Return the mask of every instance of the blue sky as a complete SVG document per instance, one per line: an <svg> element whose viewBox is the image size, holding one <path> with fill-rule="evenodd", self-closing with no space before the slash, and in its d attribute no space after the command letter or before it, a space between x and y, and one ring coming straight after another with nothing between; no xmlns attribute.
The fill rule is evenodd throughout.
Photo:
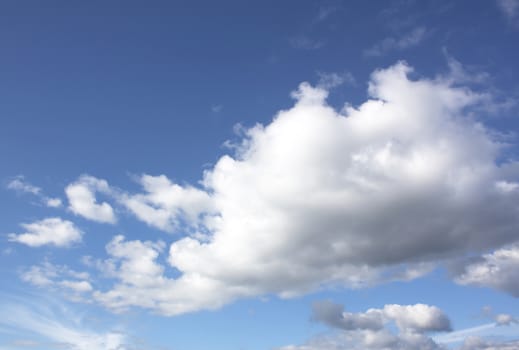
<svg viewBox="0 0 519 350"><path fill-rule="evenodd" d="M0 167L1 245L0 349L237 349L320 350L359 349L506 349L519 348L519 151L517 138L519 105L519 1L392 1L223 1L136 2L6 1L0 4Z"/></svg>

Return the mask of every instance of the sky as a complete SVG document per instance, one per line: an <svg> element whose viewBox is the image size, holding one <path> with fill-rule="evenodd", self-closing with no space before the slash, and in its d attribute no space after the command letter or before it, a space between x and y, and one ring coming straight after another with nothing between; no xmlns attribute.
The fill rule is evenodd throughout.
<svg viewBox="0 0 519 350"><path fill-rule="evenodd" d="M0 294L0 349L143 350L272 350L419 349L498 350L519 348L519 51L519 0L263 1L4 1L0 2Z"/></svg>

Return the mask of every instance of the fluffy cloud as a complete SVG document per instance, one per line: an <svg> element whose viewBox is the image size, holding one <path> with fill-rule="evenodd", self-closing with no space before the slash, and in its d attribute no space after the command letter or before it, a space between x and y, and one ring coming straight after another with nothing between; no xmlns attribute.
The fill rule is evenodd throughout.
<svg viewBox="0 0 519 350"><path fill-rule="evenodd" d="M59 247L67 247L74 243L82 241L82 232L71 222L57 217L53 217L30 223L21 225L27 232L18 234L12 233L8 234L9 241L21 243L33 247L37 247L45 245L53 245Z"/></svg>
<svg viewBox="0 0 519 350"><path fill-rule="evenodd" d="M140 183L143 187L146 193L132 195L124 194L120 196L119 201L133 213L139 219L154 227L167 231L172 231L180 226L179 225L183 218L190 224L197 224L199 217L202 213L211 211L212 207L212 202L208 193L192 187L183 187L177 184L172 183L168 178L163 175L157 176L144 175L139 178Z"/></svg>
<svg viewBox="0 0 519 350"><path fill-rule="evenodd" d="M399 305L395 304L387 305L380 309L370 309L365 312L357 313L344 312L342 306L328 301L315 303L313 307L313 319L341 331L337 334L314 338L304 345L298 346L293 345L280 348L280 350L368 349L402 350L407 349L445 349L442 345L438 344L425 334L426 332L445 331L450 331L450 322L446 315L437 307L422 304L410 305ZM396 325L398 333L393 332L391 325Z"/></svg>
<svg viewBox="0 0 519 350"><path fill-rule="evenodd" d="M97 203L95 196L96 191L97 192L108 194L112 193L107 181L86 175L83 175L75 182L67 186L65 190L69 203L69 209L75 214L91 220L103 223L116 223L116 217L113 208L107 202Z"/></svg>
<svg viewBox="0 0 519 350"><path fill-rule="evenodd" d="M455 276L455 282L465 285L472 285L490 287L506 292L516 297L519 297L519 244L515 244L510 246L499 249L492 253L486 254L480 258L469 260Z"/></svg>
<svg viewBox="0 0 519 350"><path fill-rule="evenodd" d="M328 301L324 301L314 304L313 309L313 319L324 323L330 326L344 330L370 330L374 331L382 329L386 323L393 321L402 332L415 332L420 333L434 331L449 331L451 328L449 319L438 307L421 304L409 305L402 305L394 304L386 305L381 309L370 309L363 313L352 313L344 312L342 306Z"/></svg>
<svg viewBox="0 0 519 350"><path fill-rule="evenodd" d="M297 101L292 108L279 112L270 124L254 126L246 131L234 154L222 156L213 167L205 172L200 189L173 183L164 176L143 176L140 181L146 192L142 194L118 194L118 200L143 221L162 229L186 228L188 234L169 246L168 267L159 263L163 243L127 241L118 236L106 247L110 258L103 263L111 267L117 281L110 289L93 293L97 300L114 309L123 309L133 305L150 308L169 315L220 306L237 298L273 293L286 297L302 294L330 284L357 287L387 280L387 275L400 271L400 278L412 278L424 273L438 259L495 248L518 239L519 165L508 161L501 153L503 147L493 133L474 118L489 98L457 85L449 78L411 80L408 76L412 69L403 62L389 68L373 72L369 86L370 99L356 108L348 107L339 113L326 104L327 90L304 83L292 95ZM107 183L91 178L80 178L79 182L68 187L83 189L89 207L101 208L92 197L92 188L109 192ZM400 317L401 324L412 324L412 317Z"/></svg>
<svg viewBox="0 0 519 350"><path fill-rule="evenodd" d="M49 207L57 208L62 206L62 202L60 198L54 198L48 197L44 195L42 189L38 187L31 184L25 180L24 176L20 175L17 176L8 183L7 186L8 189L13 190L19 193L28 193L33 195L39 198L43 204Z"/></svg>

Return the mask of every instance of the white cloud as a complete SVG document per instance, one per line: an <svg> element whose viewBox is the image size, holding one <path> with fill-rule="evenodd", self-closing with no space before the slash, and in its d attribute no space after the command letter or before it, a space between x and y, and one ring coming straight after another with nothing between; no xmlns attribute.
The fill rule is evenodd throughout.
<svg viewBox="0 0 519 350"><path fill-rule="evenodd" d="M27 232L18 234L14 233L7 234L9 241L21 243L33 247L38 247L44 245L53 245L59 247L67 247L74 243L80 242L82 237L82 232L71 222L57 217L53 217L30 223L20 224Z"/></svg>
<svg viewBox="0 0 519 350"><path fill-rule="evenodd" d="M75 214L91 220L103 223L115 223L117 220L113 208L106 202L98 203L95 197L95 193L98 192L106 194L111 194L111 190L108 184L105 180L86 175L82 175L77 181L67 186L65 190L69 203L69 209Z"/></svg>
<svg viewBox="0 0 519 350"><path fill-rule="evenodd" d="M377 43L372 47L364 51L364 56L381 56L391 51L398 50L402 50L407 49L411 47L416 46L421 43L427 34L427 30L423 27L417 27L410 32L403 36L399 38L392 37L388 37Z"/></svg>
<svg viewBox="0 0 519 350"><path fill-rule="evenodd" d="M91 276L86 272L78 272L66 266L53 264L46 260L39 265L34 265L21 271L20 278L26 282L39 287L48 287L60 289L62 291L70 298L77 300L80 298L82 293L91 292L93 288L89 281Z"/></svg>
<svg viewBox="0 0 519 350"><path fill-rule="evenodd" d="M486 254L477 259L468 261L456 275L455 280L458 284L482 286L494 288L508 293L519 298L519 243L496 250L492 253Z"/></svg>
<svg viewBox="0 0 519 350"><path fill-rule="evenodd" d="M45 198L45 202L46 206L54 208L58 208L62 206L62 202L60 198Z"/></svg>
<svg viewBox="0 0 519 350"><path fill-rule="evenodd" d="M41 188L35 186L25 181L24 177L20 175L16 177L8 183L7 188L18 192L29 193L35 195L40 195L41 193Z"/></svg>
<svg viewBox="0 0 519 350"><path fill-rule="evenodd" d="M49 300L41 301L42 305L35 305L34 300L25 300L21 303L13 302L8 303L4 300L0 307L2 311L1 325L15 334L20 334L25 338L23 342L35 344L43 348L58 348L74 350L127 350L125 334L118 331L96 331L89 328L80 315L71 312L63 305L49 304Z"/></svg>
<svg viewBox="0 0 519 350"><path fill-rule="evenodd" d="M511 186L519 181L519 166L501 155L502 146L491 131L472 118L480 105L489 101L466 88L451 85L451 80L446 78L410 80L407 75L412 69L402 62L387 69L374 71L369 86L370 99L356 108L350 107L339 113L325 103L327 91L304 83L292 95L297 101L294 107L280 112L268 126L258 125L248 129L233 155L224 155L204 175L201 188L178 185L163 176L144 175L139 179L146 193L119 195L118 199L140 219L155 227L168 230L185 229L190 236L176 240L169 246L168 267L159 264L162 244L138 241L125 241L119 236L108 245L105 266L112 266L116 283L110 288L93 292L97 300L116 310L139 305L169 315L218 307L235 299L273 293L283 297L295 296L328 286L360 287L397 278L411 279L426 273L437 260L491 249L518 240L519 218L516 214L519 191L503 191L499 184L504 181ZM133 268L139 280L131 280Z"/></svg>
<svg viewBox="0 0 519 350"><path fill-rule="evenodd" d="M511 315L509 314L497 314L495 317L496 324L501 326L505 325L510 325L516 323L518 323L519 321Z"/></svg>
<svg viewBox="0 0 519 350"><path fill-rule="evenodd" d="M59 208L62 204L61 199L57 198L48 197L44 195L42 189L38 187L31 184L25 180L24 176L20 175L17 176L7 184L7 188L15 191L19 193L28 193L33 195L39 198L43 204L48 207Z"/></svg>
<svg viewBox="0 0 519 350"><path fill-rule="evenodd" d="M410 305L399 305L395 304L387 305L380 309L369 309L365 312L357 313L344 312L342 306L331 302L320 302L313 305L313 319L341 331L327 336L313 338L304 345L291 345L280 348L280 350L299 350L382 349L390 350L419 349L446 349L424 333L426 332L445 331L450 331L450 322L446 315L437 307L422 304ZM393 329L392 325L396 325L398 332Z"/></svg>
<svg viewBox="0 0 519 350"><path fill-rule="evenodd" d="M190 186L184 187L173 183L164 175L157 176L143 175L138 179L146 192L142 194L130 195L124 194L120 196L119 200L125 206L138 218L151 226L167 231L172 231L179 226L179 222L183 219L196 226L202 214L211 211L213 204L209 195L205 192Z"/></svg>

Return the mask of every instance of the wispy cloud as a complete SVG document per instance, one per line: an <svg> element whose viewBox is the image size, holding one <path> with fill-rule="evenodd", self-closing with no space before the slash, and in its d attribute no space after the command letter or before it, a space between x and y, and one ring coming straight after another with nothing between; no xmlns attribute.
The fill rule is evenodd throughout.
<svg viewBox="0 0 519 350"><path fill-rule="evenodd" d="M311 38L307 36L296 36L298 37L293 37L289 39L289 42L292 47L296 49L309 50L315 50L320 48L324 46L324 41Z"/></svg>
<svg viewBox="0 0 519 350"><path fill-rule="evenodd" d="M88 326L82 316L70 309L70 307L54 300L29 298L4 298L0 306L0 311L2 315L0 319L0 325L14 337L10 346L37 346L45 348L60 348L72 350L126 350L126 335L119 330L115 329L110 331L97 331Z"/></svg>
<svg viewBox="0 0 519 350"><path fill-rule="evenodd" d="M418 27L410 32L400 37L388 37L375 44L375 45L368 49L364 50L364 56L381 56L391 51L407 49L411 47L416 46L421 43L424 38L426 37L427 31L425 27Z"/></svg>
<svg viewBox="0 0 519 350"><path fill-rule="evenodd" d="M348 72L339 73L331 72L331 73L319 71L317 72L318 78L317 86L323 89L328 90L332 89L339 86L343 84L355 84L355 79L352 74Z"/></svg>
<svg viewBox="0 0 519 350"><path fill-rule="evenodd" d="M519 24L519 0L497 0L497 2L498 6L503 13L507 18L509 20L517 24Z"/></svg>
<svg viewBox="0 0 519 350"><path fill-rule="evenodd" d="M33 185L27 181L23 175L19 175L14 178L7 184L7 188L14 191L18 193L22 193L31 194L39 198L40 200L45 206L57 208L62 206L62 202L60 198L55 198L44 195L41 188Z"/></svg>

